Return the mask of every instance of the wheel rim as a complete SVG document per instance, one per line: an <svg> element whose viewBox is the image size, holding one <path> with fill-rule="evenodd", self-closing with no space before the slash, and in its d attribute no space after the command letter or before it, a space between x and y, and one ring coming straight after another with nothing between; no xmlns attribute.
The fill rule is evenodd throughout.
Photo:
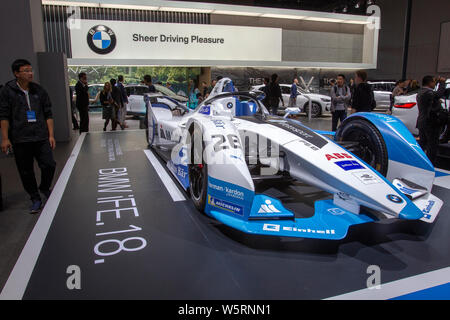
<svg viewBox="0 0 450 320"><path fill-rule="evenodd" d="M312 112L311 116L314 117L316 117L320 115L321 107L315 103L313 103L312 106ZM308 116L309 112L309 103L306 107L306 113Z"/></svg>

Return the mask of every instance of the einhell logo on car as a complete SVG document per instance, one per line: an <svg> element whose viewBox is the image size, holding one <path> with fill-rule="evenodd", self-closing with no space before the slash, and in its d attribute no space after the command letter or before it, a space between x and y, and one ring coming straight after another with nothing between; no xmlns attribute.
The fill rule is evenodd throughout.
<svg viewBox="0 0 450 320"><path fill-rule="evenodd" d="M91 50L98 54L103 54L101 55L107 54L113 51L116 45L117 40L114 31L108 27L104 25L96 25L88 31L87 37L87 41L89 46Z"/></svg>

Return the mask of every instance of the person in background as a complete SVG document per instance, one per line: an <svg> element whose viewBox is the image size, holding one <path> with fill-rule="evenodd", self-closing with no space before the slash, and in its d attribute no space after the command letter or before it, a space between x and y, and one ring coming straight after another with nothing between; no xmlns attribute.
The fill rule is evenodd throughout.
<svg viewBox="0 0 450 320"><path fill-rule="evenodd" d="M122 124L124 128L127 128L126 121L127 108L128 100L128 96L126 90L124 86L124 79L123 75L118 75L118 80L116 86L118 87L121 94L122 100L122 106L119 110L118 117L118 121Z"/></svg>
<svg viewBox="0 0 450 320"><path fill-rule="evenodd" d="M147 86L148 86L149 93L156 93L156 89L153 84L152 81L152 79L150 75L145 75L144 78L143 83Z"/></svg>
<svg viewBox="0 0 450 320"><path fill-rule="evenodd" d="M354 92L356 87L355 82L353 78L351 78L349 82L349 86L352 97L354 94Z"/></svg>
<svg viewBox="0 0 450 320"><path fill-rule="evenodd" d="M7 83L0 93L1 150L7 154L13 149L16 163L24 189L29 194L32 204L29 212L33 214L40 212L42 204L41 192L47 200L51 193L51 186L56 166L52 151L56 146L54 135L54 126L51 101L45 89L33 81L33 70L29 61L23 59L19 59L14 61L11 67L15 78ZM41 172L41 182L38 188L34 170L34 159L36 159Z"/></svg>
<svg viewBox="0 0 450 320"><path fill-rule="evenodd" d="M203 98L204 97L205 97L208 92L208 87L206 82L204 81L201 82L201 87L200 92Z"/></svg>
<svg viewBox="0 0 450 320"><path fill-rule="evenodd" d="M201 93L198 87L197 81L192 79L190 80L189 81L188 91L189 93L189 108L194 109L195 109L198 104L197 94L200 93Z"/></svg>
<svg viewBox="0 0 450 320"><path fill-rule="evenodd" d="M397 96L403 95L407 92L406 88L406 84L407 84L406 80L402 79L397 82L395 87L394 88L392 92L392 96L395 98Z"/></svg>
<svg viewBox="0 0 450 320"><path fill-rule="evenodd" d="M278 114L278 110L280 99L284 108L285 107L284 100L283 102L282 96L281 89L278 83L278 75L276 74L272 74L271 79L271 81L268 86L267 95L268 106L269 106L272 115L276 115Z"/></svg>
<svg viewBox="0 0 450 320"><path fill-rule="evenodd" d="M112 97L112 93L111 84L110 82L106 82L104 85L103 89L99 94L100 103L103 109L102 112L102 117L105 121L103 129L103 131L106 131L108 125L111 120L111 126L112 130L115 130L114 125L115 120L114 105L114 101Z"/></svg>
<svg viewBox="0 0 450 320"><path fill-rule="evenodd" d="M400 80L396 82L394 88L390 97L390 106L388 112L387 110L387 114L392 114L392 109L395 103L395 97L405 94L405 92L403 86L404 80Z"/></svg>
<svg viewBox="0 0 450 320"><path fill-rule="evenodd" d="M77 121L76 114L76 108L73 99L73 91L72 87L69 86L70 99L71 111L72 118L73 130L79 130L78 119Z"/></svg>
<svg viewBox="0 0 450 320"><path fill-rule="evenodd" d="M265 97L264 98L262 101L263 104L268 108L269 108L268 94L270 79L269 77L264 77L263 83L264 85L265 86L261 87L261 91L264 92Z"/></svg>
<svg viewBox="0 0 450 320"><path fill-rule="evenodd" d="M416 80L412 80L408 89L407 94L414 93L420 90L420 86L418 81Z"/></svg>
<svg viewBox="0 0 450 320"><path fill-rule="evenodd" d="M297 78L294 78L291 86L289 102L289 107L292 108L297 106L298 87L298 83L299 83Z"/></svg>
<svg viewBox="0 0 450 320"><path fill-rule="evenodd" d="M79 80L75 86L76 100L76 108L78 109L80 117L80 133L89 132L89 98L87 77L86 73L83 72L78 75Z"/></svg>
<svg viewBox="0 0 450 320"><path fill-rule="evenodd" d="M152 77L149 75L145 75L143 80L144 86L145 84L148 88L148 92L151 93L156 93L156 89L152 82ZM144 120L144 124L147 129L148 127L148 114L150 102L150 99L148 95L144 95L144 100L146 108L146 112Z"/></svg>
<svg viewBox="0 0 450 320"><path fill-rule="evenodd" d="M211 83L209 87L208 88L208 95L211 93L215 86L217 82L217 81L218 80L214 79L210 81L212 82Z"/></svg>
<svg viewBox="0 0 450 320"><path fill-rule="evenodd" d="M424 76L422 83L422 87L417 95L417 104L419 111L416 128L419 130L419 143L434 166L436 163L436 159L439 143L439 137L441 129L441 125L439 124L437 114L442 108L440 99L445 95L445 79L440 77L435 79L431 76ZM440 84L436 92L434 90L438 82Z"/></svg>
<svg viewBox="0 0 450 320"><path fill-rule="evenodd" d="M337 76L337 81L336 85L331 88L330 97L331 95L331 102L332 124L332 130L334 133L337 129L339 120L342 123L347 116L347 111L349 104L351 100L351 92L350 88L346 85L345 76L341 74Z"/></svg>
<svg viewBox="0 0 450 320"><path fill-rule="evenodd" d="M170 89L172 92L175 92L173 88L171 83L170 82L166 82L166 88Z"/></svg>
<svg viewBox="0 0 450 320"><path fill-rule="evenodd" d="M118 87L116 87L116 80L114 79L110 79L111 89L111 94L113 101L113 116L111 117L112 121L112 130L115 131L118 123L122 130L126 129L125 128L123 124L122 124L118 118L119 110L124 107L123 106L123 102L121 93Z"/></svg>
<svg viewBox="0 0 450 320"><path fill-rule="evenodd" d="M376 103L373 91L371 86L367 82L367 78L368 78L366 70L358 70L355 74L355 80L356 86L354 94L351 101L351 113L362 112L371 112L376 107Z"/></svg>
<svg viewBox="0 0 450 320"><path fill-rule="evenodd" d="M200 93L197 93L197 98L198 104L200 104L205 100L204 96Z"/></svg>
<svg viewBox="0 0 450 320"><path fill-rule="evenodd" d="M410 88L412 81L411 79L407 79L407 81L406 79L403 85L404 94L408 94L407 93L410 89Z"/></svg>

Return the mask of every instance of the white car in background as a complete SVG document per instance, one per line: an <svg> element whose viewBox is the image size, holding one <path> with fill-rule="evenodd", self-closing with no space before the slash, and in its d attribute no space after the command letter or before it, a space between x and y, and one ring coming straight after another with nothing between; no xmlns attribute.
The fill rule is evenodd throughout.
<svg viewBox="0 0 450 320"><path fill-rule="evenodd" d="M144 95L149 93L148 86L140 84L133 85L126 85L125 88L128 97L127 112L128 115L139 116L145 116L146 112L145 108ZM185 104L188 100L186 97L180 96L175 93L169 89L161 85L155 84L155 88L157 92L162 94L175 100L183 104Z"/></svg>
<svg viewBox="0 0 450 320"><path fill-rule="evenodd" d="M368 84L371 85L372 89L373 90L376 103L376 109L380 109L385 111L389 109L391 104L391 100L392 92L395 87L395 82L383 82L385 81L370 82L369 80Z"/></svg>
<svg viewBox="0 0 450 320"><path fill-rule="evenodd" d="M392 115L396 117L401 120L412 134L418 135L418 130L416 126L418 115L419 113L417 103L417 92L412 92L412 93L395 97L394 101L394 105L392 109ZM449 110L450 106L450 101L448 96L446 99L441 99L443 108ZM446 89L450 88L450 78L446 82ZM443 128L443 133L449 129L447 128Z"/></svg>
<svg viewBox="0 0 450 320"><path fill-rule="evenodd" d="M330 112L331 106L331 98L325 95L312 93L307 92L300 88L298 88L297 107L300 108L301 112L305 112L308 116L309 104L309 97L312 101L312 112L311 116L314 118ZM284 113L285 108L288 107L291 90L291 85L285 84L280 84L282 95L283 100L285 107L284 109L280 101L279 110L282 113ZM251 87L250 91L260 91L266 85L259 85Z"/></svg>

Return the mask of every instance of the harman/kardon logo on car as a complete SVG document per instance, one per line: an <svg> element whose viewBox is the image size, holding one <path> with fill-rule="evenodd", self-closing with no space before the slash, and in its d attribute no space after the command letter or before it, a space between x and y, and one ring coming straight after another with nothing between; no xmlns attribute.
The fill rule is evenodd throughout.
<svg viewBox="0 0 450 320"><path fill-rule="evenodd" d="M96 25L89 30L87 36L87 42L91 50L98 54L103 54L101 55L107 54L113 51L116 45L117 41L116 36L113 30L108 27L104 25Z"/></svg>

